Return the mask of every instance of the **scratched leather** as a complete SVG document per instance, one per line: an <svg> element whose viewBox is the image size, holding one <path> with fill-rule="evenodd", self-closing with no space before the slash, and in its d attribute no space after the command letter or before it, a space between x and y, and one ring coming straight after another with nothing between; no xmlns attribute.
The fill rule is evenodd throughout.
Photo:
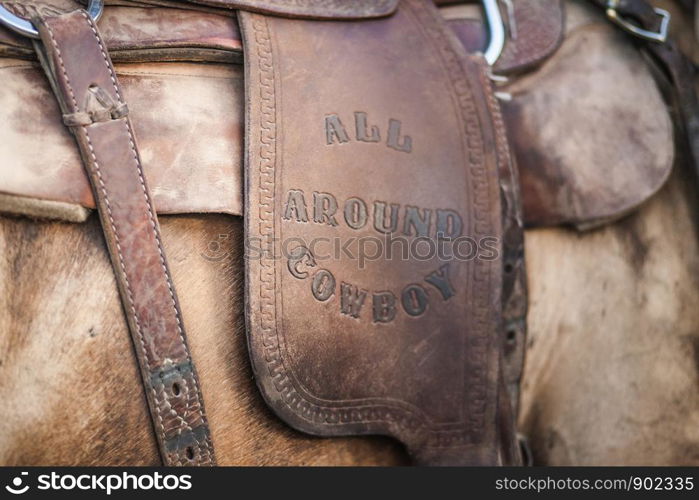
<svg viewBox="0 0 699 500"><path fill-rule="evenodd" d="M603 15L584 3L568 2L568 32L561 48L535 72L513 80L501 90L513 94L512 101L501 104L520 168L526 223L530 226L571 224L584 228L609 221L628 213L656 193L669 176L674 160L673 128L666 105L645 61L630 40L607 21Z"/></svg>
<svg viewBox="0 0 699 500"><path fill-rule="evenodd" d="M235 65L169 64L123 64L116 67L132 116L146 173L150 182L157 213L182 213L211 212L242 214L242 166L243 101L242 67ZM0 165L0 191L20 196L78 204L88 208L95 208L94 199L73 139L62 123L59 109L40 68L28 62L0 58L0 121L5 124L0 130L0 142L3 146L4 158Z"/></svg>
<svg viewBox="0 0 699 500"><path fill-rule="evenodd" d="M420 232L405 223L410 208L431 221L422 230L434 238L438 214L450 210L462 224L463 235L502 237L498 152L507 147L503 128L496 126L498 110L481 59L468 57L442 22L432 2L404 0L392 18L362 23L295 21L247 13L240 13L249 86L245 215L247 238L271 241L275 252L256 257L249 252L246 279L249 348L257 382L267 403L287 423L306 432L323 435L380 433L398 437L421 464L496 464L512 459L513 420L502 388L501 355L502 247L495 260L390 259L385 255L364 265L346 256L324 258L306 245L317 238L381 237L384 230L414 240ZM396 205L397 224L384 227L391 202ZM441 270L443 289L430 283ZM345 50L349 40L358 40L351 51ZM284 241L290 244L286 255L280 247Z"/></svg>
<svg viewBox="0 0 699 500"><path fill-rule="evenodd" d="M43 19L38 26L43 44L44 64L64 116L91 113L89 121L71 128L78 146L98 203L103 229L139 362L161 452L166 465L215 463L200 392L187 344L180 310L163 251L155 211L141 164L135 137L113 69L94 25L83 11Z"/></svg>
<svg viewBox="0 0 699 500"><path fill-rule="evenodd" d="M649 198L663 185L670 172L674 157L674 142L669 114L647 64L629 40L592 7L583 2L566 2L566 33L564 42L553 55L523 74L511 75L508 83L498 89L512 94L512 101L501 103L509 135L518 163L521 178L525 223L530 227L572 224L582 229L613 220L629 212ZM463 15L452 16L449 22L466 48L472 49L478 41L474 20Z"/></svg>
<svg viewBox="0 0 699 500"><path fill-rule="evenodd" d="M156 427L162 434L162 439L166 441L176 441L182 433L183 427L187 429L196 429L208 425L203 411L202 398L198 388L198 382L190 371L181 375L178 379L178 393L174 393L172 383L166 384L161 381L154 381L152 386L153 398L158 409L158 420ZM171 465L193 465L186 455L176 449L166 451L166 464ZM212 464L214 458L211 444L207 436L208 445L199 447L200 456L197 460L203 465Z"/></svg>
<svg viewBox="0 0 699 500"><path fill-rule="evenodd" d="M123 239L142 241L144 245L126 246L123 258L125 263L135 263L130 266L134 269L140 268L141 272L129 276L134 293L134 302L138 304L149 304L149 298L160 294L167 284L163 277L159 259L151 265L143 258L150 255L144 251L148 246L157 247L149 219L141 219L149 214L136 210L137 205L143 203L142 184L136 167L133 149L118 147L129 125L124 119L96 123L88 127L76 127L73 134L79 143L85 143L85 149L90 150L90 145L101 154L99 160L104 166L101 170L101 184L108 186L110 196L115 202L111 204L111 211L117 221L122 216L138 218L126 221L128 225L117 229ZM66 67L69 77L56 78L56 84L67 108L72 112L84 108L90 86L96 85L108 92L115 101L122 100L111 82L110 73L93 69L105 67L100 51L88 50L92 46L91 31L84 34L85 41L70 36L70 30L84 23L82 16L77 13L69 15L72 22L59 24L51 32L57 40L64 38L81 50L71 50L66 46L59 61L57 54L50 53L56 68ZM154 304L137 312L139 316L147 319L143 327L177 331L171 304ZM153 343L145 345L151 369L165 362L165 357L162 353L168 350L167 339L162 339L157 335L153 335ZM168 352L167 357L175 363L186 361L186 351L181 347L175 352ZM115 169L113 165L129 166ZM91 158L87 158L89 164L95 163ZM139 300L138 293L143 294L143 300Z"/></svg>

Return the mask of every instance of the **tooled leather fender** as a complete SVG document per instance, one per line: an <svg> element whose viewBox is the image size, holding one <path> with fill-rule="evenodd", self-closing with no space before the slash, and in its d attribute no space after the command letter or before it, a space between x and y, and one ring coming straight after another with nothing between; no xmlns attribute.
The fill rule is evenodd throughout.
<svg viewBox="0 0 699 500"><path fill-rule="evenodd" d="M393 17L356 23L291 20L239 12L245 52L246 94L245 224L246 228L246 315L250 353L257 382L267 403L282 419L297 429L317 435L388 434L402 441L419 464L488 464L517 463L513 421L502 372L502 212L497 162L507 145L482 58L466 55L429 0L404 0ZM446 240L440 255L431 252L430 247Z"/></svg>

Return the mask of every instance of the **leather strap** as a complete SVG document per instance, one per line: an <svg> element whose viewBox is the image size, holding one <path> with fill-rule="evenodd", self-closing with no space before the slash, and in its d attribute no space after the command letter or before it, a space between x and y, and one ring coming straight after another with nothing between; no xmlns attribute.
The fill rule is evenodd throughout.
<svg viewBox="0 0 699 500"><path fill-rule="evenodd" d="M187 345L181 314L164 254L157 220L143 171L128 113L109 57L95 24L84 10L35 20L43 43L35 43L40 59L60 104L64 121L76 138L93 190L138 360L162 459L165 465L215 465L214 452L195 369Z"/></svg>
<svg viewBox="0 0 699 500"><path fill-rule="evenodd" d="M679 112L681 120L683 135L693 163L695 175L699 181L699 101L694 87L695 75L695 68L692 62L679 49L675 42L669 41L662 45L654 44L647 44L646 49L664 68L672 84L675 103L675 107Z"/></svg>

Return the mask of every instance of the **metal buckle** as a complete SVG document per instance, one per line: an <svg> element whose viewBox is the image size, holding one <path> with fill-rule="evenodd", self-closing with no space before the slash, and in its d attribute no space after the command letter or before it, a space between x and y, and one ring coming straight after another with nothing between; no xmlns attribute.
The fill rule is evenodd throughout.
<svg viewBox="0 0 699 500"><path fill-rule="evenodd" d="M502 53L505 43L505 29L500 10L498 5L497 0L483 0L483 5L487 21L489 33L489 43L484 55L487 62L490 66L493 66Z"/></svg>
<svg viewBox="0 0 699 500"><path fill-rule="evenodd" d="M0 3L0 24L10 29L15 32L28 37L36 39L40 38L39 34L33 23L14 14ZM103 0L90 0L87 12L95 22L101 17L103 10Z"/></svg>
<svg viewBox="0 0 699 500"><path fill-rule="evenodd" d="M660 28L656 33L639 27L619 15L616 9L620 0L609 0L607 4L606 15L612 21L628 32L644 40L662 43L667 41L668 29L671 16L669 12L660 8L653 8L654 12L661 18Z"/></svg>

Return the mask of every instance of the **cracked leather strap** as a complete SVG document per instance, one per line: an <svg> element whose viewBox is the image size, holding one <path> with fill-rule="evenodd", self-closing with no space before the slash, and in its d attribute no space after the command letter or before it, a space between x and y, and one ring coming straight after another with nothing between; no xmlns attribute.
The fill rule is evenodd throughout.
<svg viewBox="0 0 699 500"><path fill-rule="evenodd" d="M186 340L181 314L164 254L156 216L143 171L128 113L109 57L94 22L84 10L35 20L43 43L35 43L40 59L60 104L64 121L76 138L93 191L140 368L152 419L164 465L215 465L215 458L198 381Z"/></svg>
<svg viewBox="0 0 699 500"><path fill-rule="evenodd" d="M467 55L430 0L402 0L394 16L359 22L297 20L240 12L246 76L246 156L245 160L246 312L250 353L257 383L268 405L293 428L318 435L386 434L401 440L417 463L447 465L519 464L513 413L503 371L503 214L498 169L507 170L507 142L483 58ZM430 241L444 250L438 255L429 251Z"/></svg>

